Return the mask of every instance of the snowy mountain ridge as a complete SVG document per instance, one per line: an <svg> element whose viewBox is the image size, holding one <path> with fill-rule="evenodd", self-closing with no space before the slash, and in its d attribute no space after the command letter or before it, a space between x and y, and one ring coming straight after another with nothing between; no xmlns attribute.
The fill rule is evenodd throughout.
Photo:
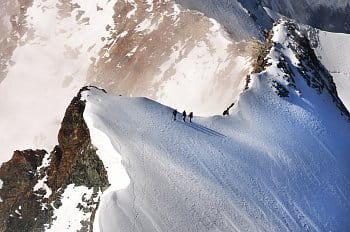
<svg viewBox="0 0 350 232"><path fill-rule="evenodd" d="M79 229L87 231L145 231L342 231L349 227L350 203L348 170L349 160L348 156L350 133L349 113L339 99L331 76L316 57L307 40L292 22L283 20L272 28L266 46L254 68L255 74L250 75L248 89L243 92L230 110L230 116L194 117L194 123L171 120L172 109L145 98L133 98L109 95L105 91L91 87L83 88L68 108L59 135L59 144L49 155L45 151L17 152L13 159L0 167L1 190L0 219L6 221L7 231L16 231L20 225L45 231L75 231ZM19 162L35 175L26 181L25 173L18 176L22 184L9 193L11 162ZM31 202L18 189L31 188ZM41 219L33 223L34 218Z"/></svg>
<svg viewBox="0 0 350 232"><path fill-rule="evenodd" d="M316 19L314 26L324 29L346 32L348 18L348 1L332 1L316 0L300 1L214 0L189 0L153 1L131 0L112 1L100 0L93 2L77 0L3 0L0 4L0 77L0 130L9 132L0 134L0 162L8 160L13 150L41 147L51 151L56 143L55 135L60 126L60 121L68 104L82 86L89 85L99 86L116 95L121 94L125 96L144 96L178 109L193 108L199 115L206 116L221 113L227 105L236 100L244 85L244 79L251 71L258 43L255 39L265 40L265 30L270 30L273 22L266 7L274 11L288 16L300 22L309 23ZM330 70L342 73L334 75L344 103L349 98L346 89L349 84L347 71L348 62L334 62L344 64L341 69L333 70L333 56L321 61ZM345 43L341 53L346 56L346 41L332 34L329 38L323 37L323 45ZM319 6L322 10L323 20L317 20ZM234 91L225 91L228 87ZM180 97L178 91L184 92ZM203 102L208 102L205 108ZM330 59L332 64L327 66Z"/></svg>
<svg viewBox="0 0 350 232"><path fill-rule="evenodd" d="M19 4L22 13L18 17L21 30L18 39L4 38L5 44L0 50L1 69L4 64L4 79L0 76L0 106L2 110L0 117L0 130L10 132L0 134L0 145L1 162L8 160L14 150L41 147L47 150L52 150L56 143L56 133L59 129L66 107L82 86L89 85L99 86L116 95L133 96L144 96L179 109L191 107L200 115L209 115L221 113L228 104L235 99L244 87L244 78L251 70L251 63L254 59L255 41L234 41L217 22L196 11L188 10L171 1L147 1L139 0L105 1L89 2L77 0L64 1L60 0L35 0L30 4ZM230 88L234 91L213 91ZM11 35L16 34L19 29L15 27ZM205 107L201 104L204 100L209 104ZM183 91L182 96L177 93Z"/></svg>
<svg viewBox="0 0 350 232"><path fill-rule="evenodd" d="M349 113L345 106L338 96L336 86L331 75L318 59L307 37L300 32L297 25L288 20L282 19L277 26L274 27L271 33L272 37L268 39L267 43L268 47L271 46L270 52L265 59L262 67L266 71L259 74L261 79L265 77L270 79L273 87L279 96L292 98L297 97L305 98L311 101L309 98L319 99L320 98L330 98L334 104L343 115L350 119ZM320 102L315 104L312 108L316 107L320 107L330 100L322 99L324 103ZM314 89L318 96L314 96L308 93L309 86ZM302 96L305 88L306 96ZM303 84L301 80L305 80ZM302 86L306 83L307 86Z"/></svg>
<svg viewBox="0 0 350 232"><path fill-rule="evenodd" d="M313 59L312 51L302 35L290 21L283 21L274 28L271 40L271 47L261 73L252 76L252 81L248 90L241 95L239 101L231 110L231 117L194 118L195 124L177 122L171 124L171 110L143 98L131 99L123 97L112 97L93 89L85 93L87 107L84 116L91 131L104 134L107 142L114 147L116 156L120 159L128 176L129 185L104 196L95 223L103 231L112 231L115 227L127 231L209 231L213 230L230 231L312 231L343 230L349 226L347 221L350 211L348 192L349 181L347 177L347 167L349 160L347 155L350 126L348 113L337 96L331 77L326 69L322 69L318 60ZM92 143L101 148L105 146L101 141L95 143L92 136ZM318 68L312 79L310 73L316 67ZM105 217L105 215L113 215L114 220ZM130 130L131 123L135 128Z"/></svg>

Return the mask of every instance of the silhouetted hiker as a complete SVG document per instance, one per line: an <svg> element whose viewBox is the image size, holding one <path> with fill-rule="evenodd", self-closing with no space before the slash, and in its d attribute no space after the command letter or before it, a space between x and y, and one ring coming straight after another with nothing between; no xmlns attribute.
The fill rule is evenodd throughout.
<svg viewBox="0 0 350 232"><path fill-rule="evenodd" d="M176 108L173 112L173 119L175 122L176 118L177 112Z"/></svg>
<svg viewBox="0 0 350 232"><path fill-rule="evenodd" d="M229 115L229 110L235 105L234 101L223 113L224 117L225 115Z"/></svg>
<svg viewBox="0 0 350 232"><path fill-rule="evenodd" d="M223 113L224 117L226 115L229 115L229 109L226 109Z"/></svg>
<svg viewBox="0 0 350 232"><path fill-rule="evenodd" d="M190 112L189 116L190 122L191 124L193 116L193 112Z"/></svg>
<svg viewBox="0 0 350 232"><path fill-rule="evenodd" d="M183 118L184 123L186 119L186 111L182 111L184 112L182 114Z"/></svg>

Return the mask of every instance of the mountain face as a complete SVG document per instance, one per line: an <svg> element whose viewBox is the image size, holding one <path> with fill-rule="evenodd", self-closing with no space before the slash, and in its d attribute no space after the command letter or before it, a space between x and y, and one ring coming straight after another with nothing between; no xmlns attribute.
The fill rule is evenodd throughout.
<svg viewBox="0 0 350 232"><path fill-rule="evenodd" d="M238 40L247 39L253 37L264 40L264 30L271 30L274 17L270 15L266 8L301 23L309 25L326 31L342 33L350 33L350 0L329 1L321 0L298 0L294 1L284 0L227 0L229 1L221 0L217 1L211 0L176 0L177 3L187 8L197 10L210 17L215 19L228 30L233 37Z"/></svg>
<svg viewBox="0 0 350 232"><path fill-rule="evenodd" d="M102 191L109 186L106 171L101 161L96 154L96 149L91 143L89 131L83 119L85 104L80 98L80 93L72 101L66 112L58 137L58 144L50 154L43 150L35 150L15 151L11 160L1 165L0 172L0 177L2 184L0 191L1 200L0 205L0 231L66 231L93 231L93 221ZM66 217L68 212L75 213L75 217Z"/></svg>
<svg viewBox="0 0 350 232"><path fill-rule="evenodd" d="M102 51L99 59L93 64L88 80L90 84L102 87L111 93L127 96L145 96L162 103L181 110L190 108L202 116L221 113L228 104L237 98L244 86L244 77L251 72L253 60L260 46L259 42L251 40L238 42L232 39L222 26L215 21L198 12L187 10L171 1L165 3L161 2L154 2L136 1L132 4L126 4L121 1L115 5L115 11L119 13L114 15L115 25L112 36L105 38L108 42ZM225 89L230 89L233 91L220 91ZM205 106L201 102L206 102Z"/></svg>
<svg viewBox="0 0 350 232"><path fill-rule="evenodd" d="M329 1L321 0L290 1L280 0L173 0L166 1L118 0L85 1L81 0L2 0L0 7L0 231L217 231L345 231L349 228L350 206L349 154L350 124L350 69L349 42L350 2L346 0ZM183 122L180 114L184 110L194 113L193 123ZM179 112L175 121L171 118L174 108Z"/></svg>
<svg viewBox="0 0 350 232"><path fill-rule="evenodd" d="M263 29L270 30L273 22L269 15L266 13L261 4L253 0L243 1L229 1L221 0L217 1L211 0L177 0L176 2L185 7L189 9L196 10L202 12L209 17L213 18L226 28L226 29L235 40L249 39L253 37L264 41L264 36Z"/></svg>
<svg viewBox="0 0 350 232"><path fill-rule="evenodd" d="M262 5L271 9L274 11L293 19L294 19L301 23L310 25L325 31L345 33L350 33L350 0L338 0L334 1L318 0L296 0L292 1L284 0L262 0Z"/></svg>
<svg viewBox="0 0 350 232"><path fill-rule="evenodd" d="M350 63L349 53L349 49L347 45L350 43L350 35L348 34L334 33L323 31L305 26L302 26L301 29L305 31L311 42L311 44L314 49L317 56L322 63L329 71L334 78L337 88L340 97L348 109L350 109L350 95L348 90L350 86L350 69L348 64Z"/></svg>
<svg viewBox="0 0 350 232"><path fill-rule="evenodd" d="M331 31L345 31L347 19L347 1L304 1L306 5L281 1L217 1L205 0L151 1L129 0L114 1L100 0L95 3L79 0L51 0L47 1L35 0L3 0L0 4L0 87L0 130L9 132L0 134L0 142L6 145L0 146L0 162L7 161L14 150L40 147L51 151L57 142L55 135L60 127L60 121L70 101L83 85L94 85L102 87L112 94L127 96L144 96L182 111L186 109L193 111L202 116L220 114L229 105L237 100L239 94L245 87L245 80L252 70L255 58L266 38L266 31L270 30L275 19L266 12L266 6L299 22L311 23L310 18L315 18L319 15L317 9L324 6L330 9L329 14L340 16L327 21L319 20L316 26L323 29L330 29L329 21L339 29ZM335 78L341 96L347 95L344 83L345 78Z"/></svg>
<svg viewBox="0 0 350 232"><path fill-rule="evenodd" d="M32 6L33 0L15 0L13 1L1 1L0 6L0 69L0 84L7 75L7 68L11 63L10 58L13 52L19 44L23 44L25 41L24 36L28 31L26 16L28 8Z"/></svg>
<svg viewBox="0 0 350 232"><path fill-rule="evenodd" d="M0 130L10 132L0 134L0 139L7 146L0 146L1 161L7 160L14 150L41 147L51 151L57 142L55 135L60 127L60 121L69 102L82 86L91 84L101 87L114 94L129 96L145 96L180 110L191 109L201 115L220 114L230 103L236 99L244 87L244 77L250 73L255 56L261 44L253 40L237 42L215 21L198 12L188 10L170 1L100 1L94 5L84 1L71 1L53 0L42 2L38 0L25 7L26 11L24 35L18 39L24 43L17 44L17 40L8 40L13 44L13 49L4 58L4 71L6 77L0 84L0 105L2 110L0 124ZM55 104L47 103L54 100ZM10 126L16 123L16 127Z"/></svg>
<svg viewBox="0 0 350 232"><path fill-rule="evenodd" d="M282 20L268 33L266 42L253 65L253 73L247 77L244 90L229 111L230 116L194 117L193 123L183 122L179 115L176 121L172 120L172 109L148 99L135 97L113 96L98 88L88 87L82 89L68 107L58 135L58 144L50 154L43 150L16 151L12 159L0 167L1 188L0 193L0 219L7 222L0 230L7 231L21 231L21 227L37 231L93 231L171 231L344 231L349 225L350 209L348 167L350 161L348 155L350 134L349 113L338 96L332 77L317 57L308 38L301 33L297 25L287 20Z"/></svg>

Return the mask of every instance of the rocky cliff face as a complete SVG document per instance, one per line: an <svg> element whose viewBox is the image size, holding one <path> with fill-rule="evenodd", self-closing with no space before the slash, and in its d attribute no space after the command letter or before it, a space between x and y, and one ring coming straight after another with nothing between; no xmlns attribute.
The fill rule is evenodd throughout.
<svg viewBox="0 0 350 232"><path fill-rule="evenodd" d="M89 131L83 119L83 114L85 106L84 102L80 100L80 91L77 96L73 99L66 112L58 136L58 144L50 154L43 150L35 150L15 151L11 160L1 166L0 171L0 178L3 184L0 190L0 231L43 231L50 228L56 219L54 211L62 206L62 198L65 191L69 185L80 186L84 186L93 191L88 197L84 196L76 206L87 215L88 220L82 220L81 223L80 231L92 231L92 224L96 209L99 203L99 197L104 189L109 186L107 174L102 162L96 154L96 150L91 143Z"/></svg>
<svg viewBox="0 0 350 232"><path fill-rule="evenodd" d="M0 196L2 200L0 202L0 231L24 231L24 228L35 228L36 223L35 218L37 218L41 208L40 205L40 197L33 192L33 188L38 180L37 172L37 168L42 164L42 160L47 152L43 150L26 150L24 151L15 151L11 160L1 166L0 173L0 178L3 182L3 186L0 190Z"/></svg>

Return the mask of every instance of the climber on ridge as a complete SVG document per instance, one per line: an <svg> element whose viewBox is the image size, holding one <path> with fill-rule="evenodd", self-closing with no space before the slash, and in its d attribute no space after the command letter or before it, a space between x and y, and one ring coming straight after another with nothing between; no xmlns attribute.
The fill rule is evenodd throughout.
<svg viewBox="0 0 350 232"><path fill-rule="evenodd" d="M177 110L175 109L172 114L173 114L173 120L175 121L176 120Z"/></svg>
<svg viewBox="0 0 350 232"><path fill-rule="evenodd" d="M185 109L182 114L184 123L186 120L186 115L187 117Z"/></svg>
<svg viewBox="0 0 350 232"><path fill-rule="evenodd" d="M193 116L193 112L190 112L189 116L190 122L191 124Z"/></svg>

